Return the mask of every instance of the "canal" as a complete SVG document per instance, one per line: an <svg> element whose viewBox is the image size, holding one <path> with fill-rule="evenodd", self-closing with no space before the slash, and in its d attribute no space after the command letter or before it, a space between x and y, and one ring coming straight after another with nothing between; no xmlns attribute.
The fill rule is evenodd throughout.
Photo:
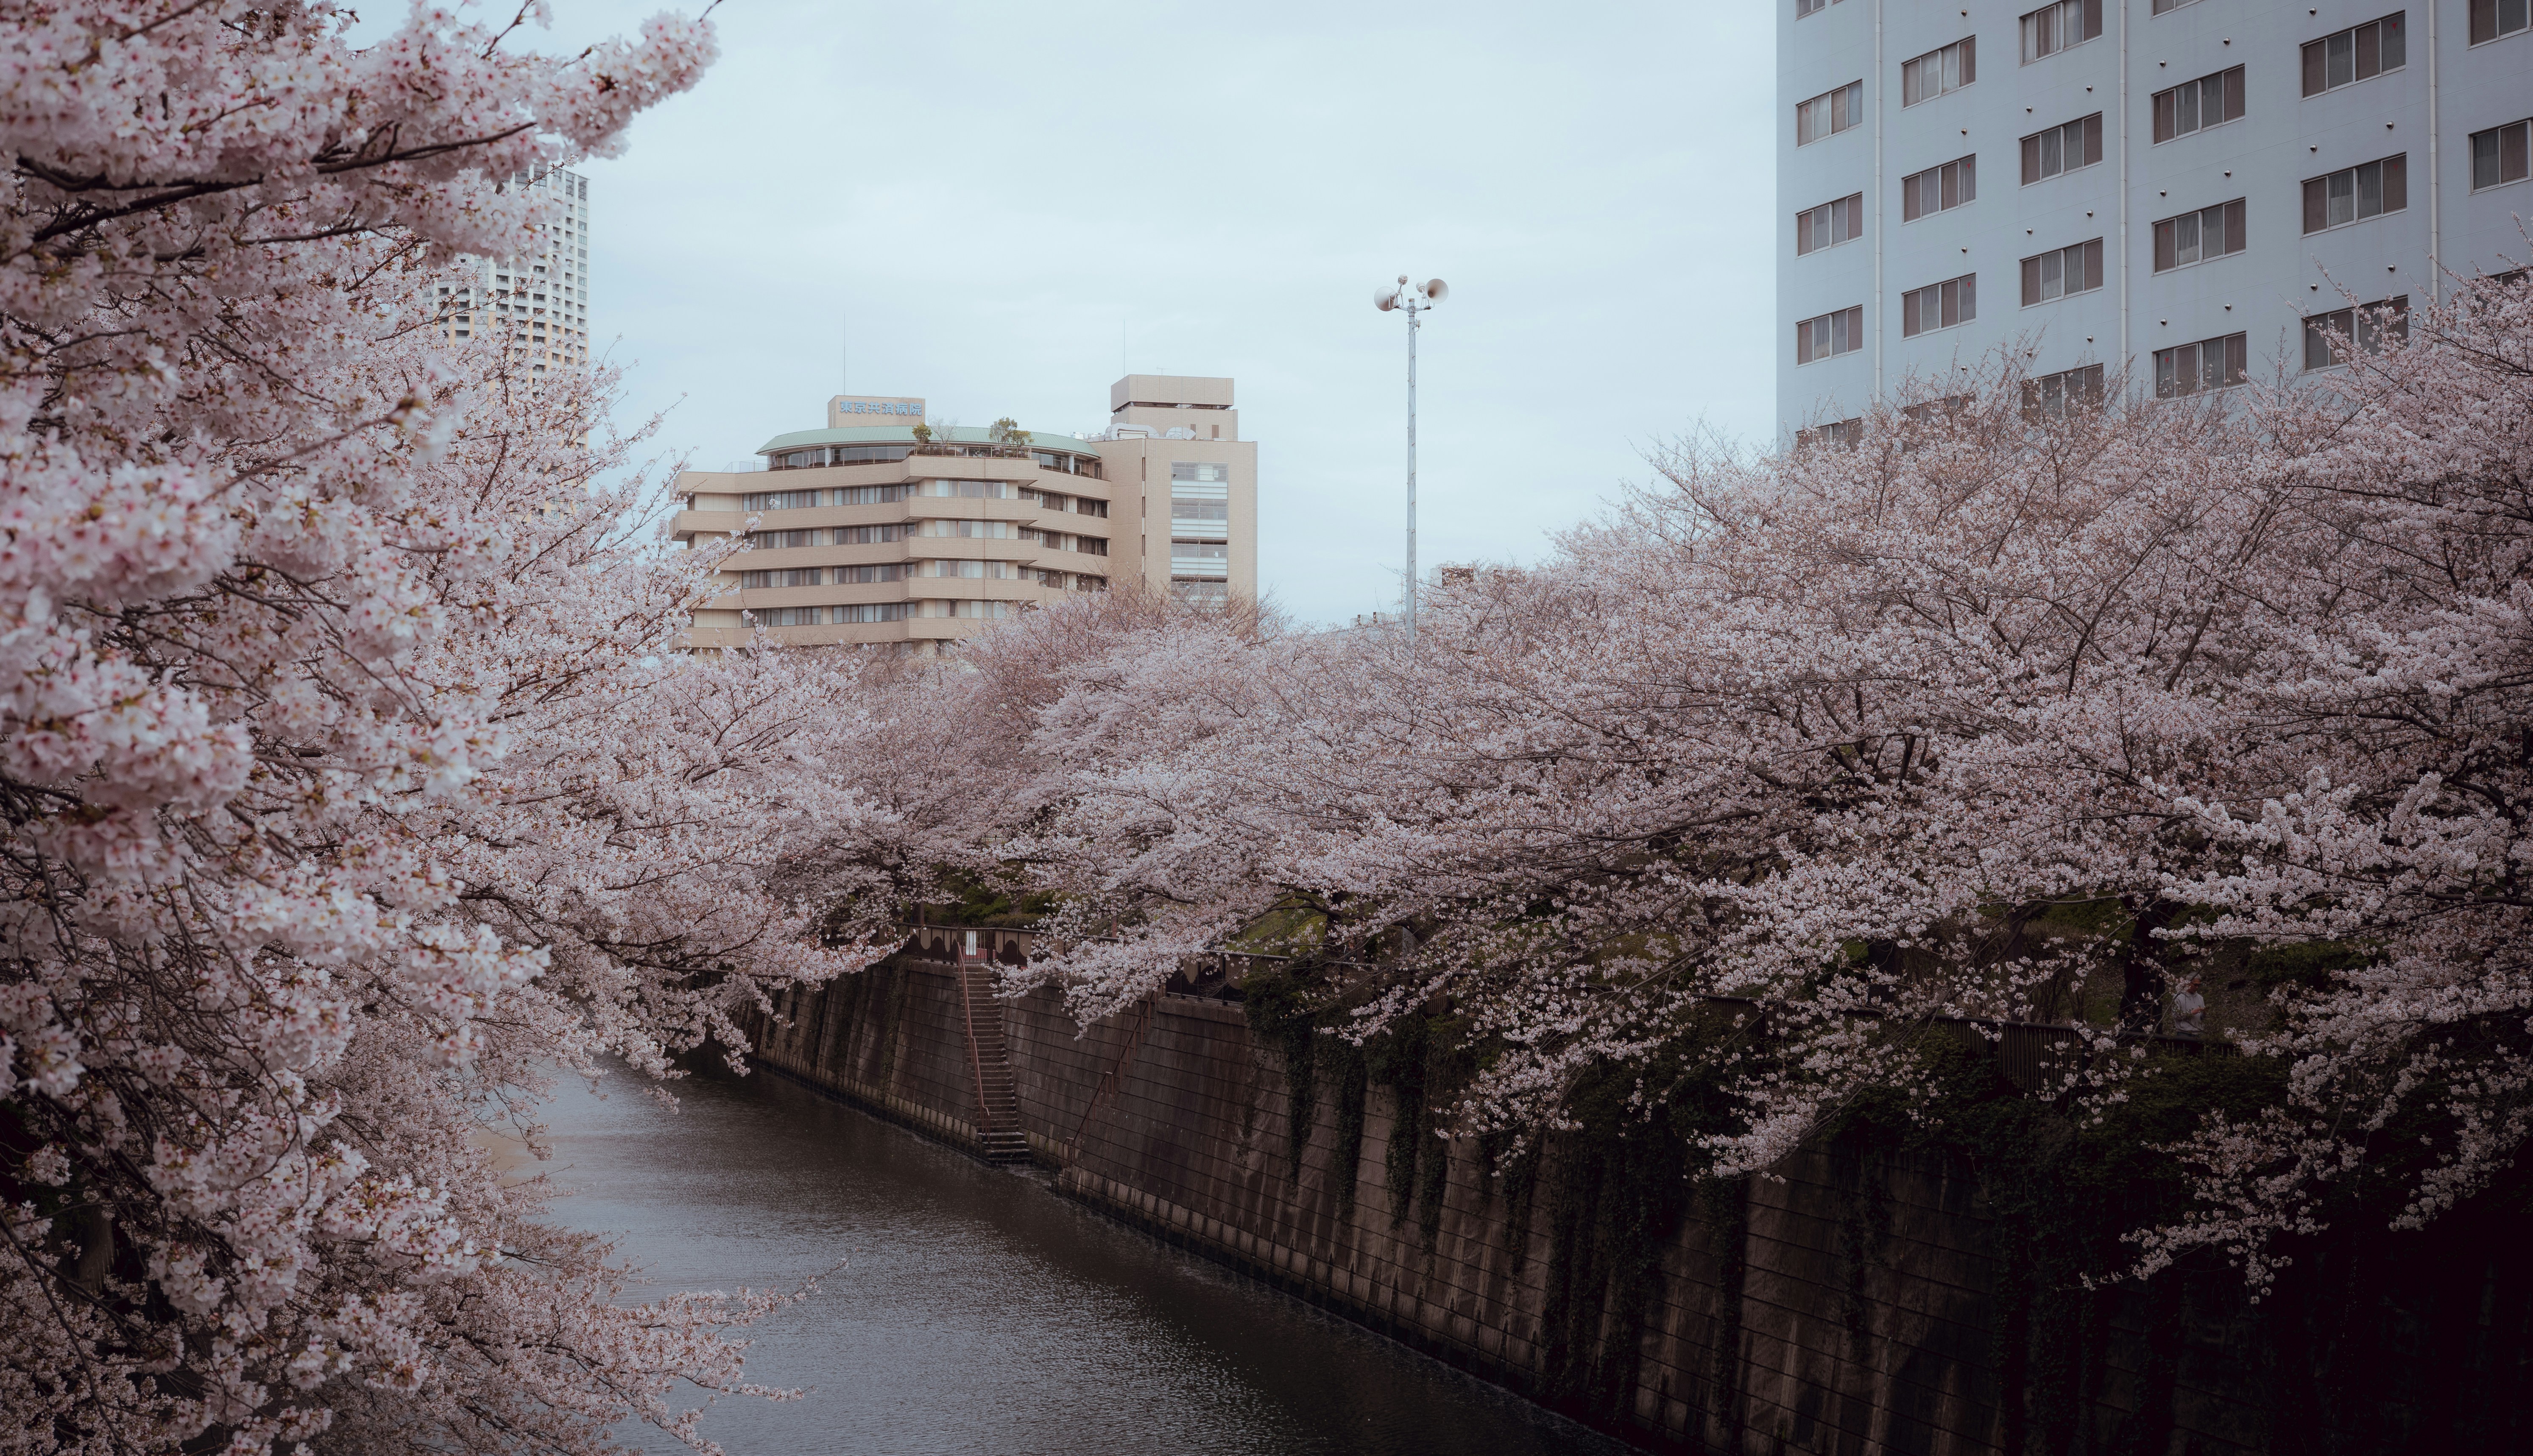
<svg viewBox="0 0 2533 1456"><path fill-rule="evenodd" d="M1545 1456L1626 1450L1412 1352L1111 1222L1052 1193L1041 1176L994 1169L774 1076L678 1083L679 1109L661 1109L619 1073L602 1099L571 1083L549 1110L557 1182L573 1191L555 1211L573 1226L616 1233L653 1295L682 1288L792 1287L846 1259L810 1300L779 1312L756 1330L748 1373L769 1384L808 1388L801 1402L726 1401L703 1427L735 1456L822 1456L826 1453L1081 1453L1086 1456L1204 1453ZM684 1449L647 1430L650 1451Z"/></svg>

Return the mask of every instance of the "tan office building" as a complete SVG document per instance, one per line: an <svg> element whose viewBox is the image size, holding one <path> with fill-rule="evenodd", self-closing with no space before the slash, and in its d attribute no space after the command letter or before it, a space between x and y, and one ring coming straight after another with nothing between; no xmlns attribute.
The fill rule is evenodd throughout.
<svg viewBox="0 0 2533 1456"><path fill-rule="evenodd" d="M792 644L938 643L963 637L1068 591L1100 590L1133 578L1191 601L1256 596L1256 442L1240 439L1231 379L1131 375L1112 385L1110 426L1087 436L1028 432L1007 439L982 427L933 427L928 443L915 437L926 408L921 397L839 396L829 402L827 429L787 434L761 446L762 470L683 473L677 486L685 502L672 529L680 545L748 535L750 550L732 560L722 579L728 590L695 613L692 646L734 646L757 628Z"/></svg>

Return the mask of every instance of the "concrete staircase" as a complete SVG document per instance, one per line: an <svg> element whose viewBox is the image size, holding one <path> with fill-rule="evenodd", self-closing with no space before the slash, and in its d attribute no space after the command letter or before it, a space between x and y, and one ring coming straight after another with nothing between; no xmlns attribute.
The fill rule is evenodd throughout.
<svg viewBox="0 0 2533 1456"><path fill-rule="evenodd" d="M1002 1003L994 999L996 972L990 961L962 957L958 971L975 1087L976 1126L981 1151L987 1160L999 1164L1026 1164L1032 1158L1020 1116L1016 1085L1008 1054Z"/></svg>

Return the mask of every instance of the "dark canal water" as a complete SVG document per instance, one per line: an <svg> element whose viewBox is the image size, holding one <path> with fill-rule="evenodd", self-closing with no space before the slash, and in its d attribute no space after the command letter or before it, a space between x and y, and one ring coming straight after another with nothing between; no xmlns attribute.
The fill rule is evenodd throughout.
<svg viewBox="0 0 2533 1456"><path fill-rule="evenodd" d="M571 1085L551 1109L558 1182L575 1191L555 1212L578 1227L614 1232L656 1289L793 1286L847 1258L816 1295L760 1325L748 1363L754 1379L811 1390L799 1403L724 1402L704 1426L735 1456L820 1456L824 1453L1077 1453L1088 1456L1221 1453L1543 1456L1625 1450L1409 1351L1123 1228L1055 1195L1038 1176L995 1170L775 1077L679 1082L680 1110L663 1110L618 1076L603 1100ZM649 1431L652 1451L683 1449Z"/></svg>

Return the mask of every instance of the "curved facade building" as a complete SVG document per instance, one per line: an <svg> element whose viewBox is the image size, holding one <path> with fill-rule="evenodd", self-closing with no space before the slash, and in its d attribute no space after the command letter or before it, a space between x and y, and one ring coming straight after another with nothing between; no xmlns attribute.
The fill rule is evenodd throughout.
<svg viewBox="0 0 2533 1456"><path fill-rule="evenodd" d="M672 528L680 545L746 535L750 545L721 577L727 589L694 614L693 647L735 646L759 629L788 644L926 644L962 638L1035 605L1134 578L1199 601L1255 595L1255 443L1238 439L1228 380L1137 376L1117 383L1109 429L1090 437L1028 432L1007 439L984 428L933 428L929 441L916 439L925 401L909 397L841 396L829 401L829 428L784 435L760 446L761 470L683 473L676 487L685 501Z"/></svg>

